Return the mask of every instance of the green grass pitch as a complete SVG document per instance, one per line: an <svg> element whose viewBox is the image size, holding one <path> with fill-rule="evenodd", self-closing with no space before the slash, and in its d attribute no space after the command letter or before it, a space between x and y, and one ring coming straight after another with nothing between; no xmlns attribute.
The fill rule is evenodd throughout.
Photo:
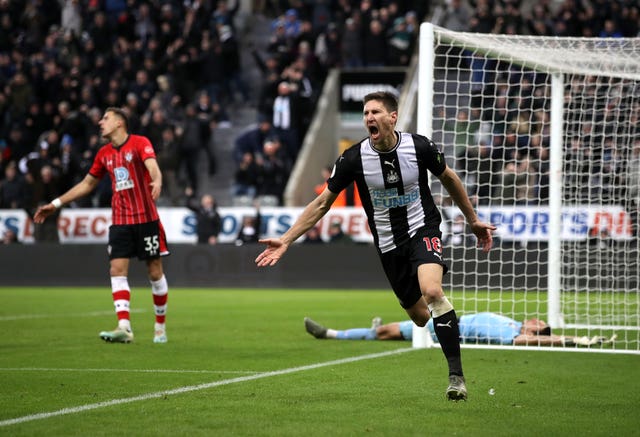
<svg viewBox="0 0 640 437"><path fill-rule="evenodd" d="M99 331L116 327L109 288L0 288L0 436L342 436L424 436L429 435L500 436L639 435L640 355L521 350L463 349L463 359L470 400L458 403L446 402L444 394L447 382L446 364L440 349L415 350L406 342L331 341L314 339L303 330L304 315L336 328L368 326L374 314L390 321L406 318L390 291L318 290L189 289L171 289L167 321L169 344L152 344L153 312L149 287L134 285L132 293L132 322L136 338L134 344L105 344L98 337Z"/></svg>

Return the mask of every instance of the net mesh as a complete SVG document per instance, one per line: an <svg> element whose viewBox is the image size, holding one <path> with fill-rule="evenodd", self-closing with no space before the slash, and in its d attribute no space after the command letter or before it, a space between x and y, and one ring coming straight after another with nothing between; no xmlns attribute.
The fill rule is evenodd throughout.
<svg viewBox="0 0 640 437"><path fill-rule="evenodd" d="M463 312L498 312L518 320L550 317L549 270L549 241L560 241L560 289L557 298L559 324L553 332L565 335L619 337L609 350L640 352L640 315L638 229L638 207L640 191L640 39L555 38L457 33L434 26L435 64L419 68L433 68L433 100L432 138L443 146L449 165L456 169L482 219L497 225L496 244L489 257L478 250L461 214L438 183L432 188L445 214L444 236L450 252L451 275L445 276L445 287ZM553 157L560 160L559 191L552 189L552 123L561 126L561 152ZM561 77L562 115L552 121L553 76ZM550 234L551 196L561 196L559 236Z"/></svg>

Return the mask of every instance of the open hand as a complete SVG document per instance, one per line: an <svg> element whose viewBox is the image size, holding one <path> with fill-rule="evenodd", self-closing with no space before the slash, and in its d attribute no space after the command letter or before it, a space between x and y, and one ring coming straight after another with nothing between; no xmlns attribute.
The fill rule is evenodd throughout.
<svg viewBox="0 0 640 437"><path fill-rule="evenodd" d="M476 236L478 241L477 247L482 248L483 252L488 252L492 247L493 238L492 237L492 233L498 228L494 225L481 222L476 222L470 225L471 229Z"/></svg>
<svg viewBox="0 0 640 437"><path fill-rule="evenodd" d="M56 207L53 204L49 203L47 204L39 207L36 212L34 216L34 222L38 224L40 224L44 222L46 218L52 214L56 211Z"/></svg>
<svg viewBox="0 0 640 437"><path fill-rule="evenodd" d="M266 244L267 248L263 252L259 254L255 261L259 267L270 266L274 266L288 249L288 245L286 245L278 238L273 239L260 239L258 243Z"/></svg>

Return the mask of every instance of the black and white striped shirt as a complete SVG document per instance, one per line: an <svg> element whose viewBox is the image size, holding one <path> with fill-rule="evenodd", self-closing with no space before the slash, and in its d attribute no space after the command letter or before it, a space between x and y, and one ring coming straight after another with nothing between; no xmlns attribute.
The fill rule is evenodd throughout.
<svg viewBox="0 0 640 437"><path fill-rule="evenodd" d="M397 144L391 151L383 152L376 150L368 137L349 148L337 159L331 176L328 181L328 189L337 194L355 180L375 243L381 252L387 252L407 242L422 227L438 229L441 221L441 216L433 200L429 186L428 170L438 177L446 168L445 158L432 140L416 134L396 132L399 139Z"/></svg>

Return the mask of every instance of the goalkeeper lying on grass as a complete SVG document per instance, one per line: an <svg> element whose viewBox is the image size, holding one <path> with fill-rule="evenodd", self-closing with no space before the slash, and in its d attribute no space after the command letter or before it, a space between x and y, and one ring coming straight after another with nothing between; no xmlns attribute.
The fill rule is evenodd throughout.
<svg viewBox="0 0 640 437"><path fill-rule="evenodd" d="M511 345L568 346L591 346L611 343L616 339L615 335L609 338L599 336L589 337L566 336L552 335L550 326L542 320L536 319L530 319L520 322L499 314L489 312L461 315L459 322L461 343L481 343ZM328 329L309 318L305 318L305 329L313 336L320 339L364 340L412 340L413 324L411 320L383 324L379 317L373 319L371 328L356 328L345 330ZM432 319L428 321L427 326L434 340L437 341Z"/></svg>

